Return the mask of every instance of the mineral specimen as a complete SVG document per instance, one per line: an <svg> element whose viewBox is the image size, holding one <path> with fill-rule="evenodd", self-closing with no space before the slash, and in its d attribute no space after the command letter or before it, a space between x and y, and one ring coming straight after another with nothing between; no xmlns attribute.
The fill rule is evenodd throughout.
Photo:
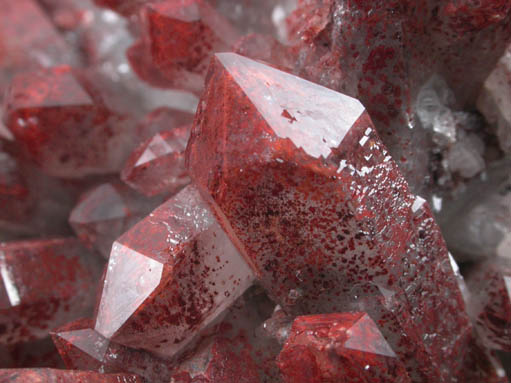
<svg viewBox="0 0 511 383"><path fill-rule="evenodd" d="M17 76L12 81L6 95L6 117L7 125L22 147L26 155L50 175L72 178L91 174L108 173L120 169L123 159L118 146L117 134L110 123L116 118L103 103L101 96L85 83L70 67L64 66L39 71Z"/></svg>
<svg viewBox="0 0 511 383"><path fill-rule="evenodd" d="M509 272L511 255L511 115L506 108L511 100L511 2L501 0L0 0L0 171L0 382L261 383L393 382L412 383L508 383L511 363Z"/></svg>
<svg viewBox="0 0 511 383"><path fill-rule="evenodd" d="M132 50L141 50L149 59L150 70L159 72L163 81L156 81L156 85L184 89L194 92L200 93L203 87L205 73L212 53L226 49L235 42L238 36L235 30L205 0L187 0L182 2L169 1L151 2L146 5L144 11L143 33L141 41L134 46ZM131 62L139 75L144 78L145 68L138 66L136 61ZM130 54L136 57L135 51ZM150 82L155 82L150 79L145 78Z"/></svg>

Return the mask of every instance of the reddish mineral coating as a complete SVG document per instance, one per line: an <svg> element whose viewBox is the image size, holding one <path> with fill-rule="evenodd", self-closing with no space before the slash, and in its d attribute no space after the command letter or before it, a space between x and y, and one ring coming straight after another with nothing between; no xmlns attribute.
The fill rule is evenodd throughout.
<svg viewBox="0 0 511 383"><path fill-rule="evenodd" d="M48 369L41 369L35 368L33 369L4 369L0 370L0 381L3 383L143 383L142 379L134 375L124 374L102 374L94 372Z"/></svg>
<svg viewBox="0 0 511 383"><path fill-rule="evenodd" d="M108 259L113 243L116 239L147 215L162 202L162 198L145 199L125 185L119 182L112 182L99 185L85 193L70 214L69 222L80 240L90 248L96 248L104 257Z"/></svg>
<svg viewBox="0 0 511 383"><path fill-rule="evenodd" d="M149 197L161 194L171 195L174 194L190 183L188 173L185 167L185 150L190 135L191 125L187 125L159 133L143 143L132 153L121 173L121 179L132 188Z"/></svg>
<svg viewBox="0 0 511 383"><path fill-rule="evenodd" d="M114 117L103 104L99 95L90 87L86 87L77 74L70 67L64 66L21 75L14 78L7 92L6 99L6 122L7 126L19 142L25 154L50 175L69 178L74 178L90 174L108 173L120 168L122 158L118 158L116 143L112 138L115 134L108 122Z"/></svg>
<svg viewBox="0 0 511 383"><path fill-rule="evenodd" d="M100 267L96 258L84 249L76 239L70 238L25 241L4 243L0 243L0 273L2 284L0 292L0 344L10 344L44 338L51 329L77 317L87 314L92 307L93 293Z"/></svg>
<svg viewBox="0 0 511 383"><path fill-rule="evenodd" d="M56 330L52 334L53 340L67 368L77 370L88 370L106 373L112 373L129 372L140 376L152 383L169 383L171 377L169 363L161 360L147 352L126 347L106 339L93 329L93 320L81 319L66 325Z"/></svg>
<svg viewBox="0 0 511 383"><path fill-rule="evenodd" d="M357 300L376 288L383 296L394 300L392 319L385 328L385 336L410 370L415 363L412 379L416 381L427 378L440 382L460 369L463 349L470 336L470 325L444 242L424 200L411 194L401 174L381 143L363 106L356 100L235 54L217 54L210 69L206 90L201 101L188 148L191 176L211 203L222 225L254 269L267 291L285 310L300 314L337 312L355 304Z"/></svg>
<svg viewBox="0 0 511 383"><path fill-rule="evenodd" d="M360 382L381 383L385 382L400 383L407 383L411 381L405 369L375 323L367 313L338 313L299 317L294 321L288 339L278 359L278 363L286 383L341 383Z"/></svg>
<svg viewBox="0 0 511 383"><path fill-rule="evenodd" d="M467 284L470 291L469 312L476 323L477 330L482 337L486 345L494 350L511 351L511 260L503 257L496 257L476 266L467 279Z"/></svg>
<svg viewBox="0 0 511 383"><path fill-rule="evenodd" d="M173 87L200 93L203 88L204 78L211 55L215 52L226 49L236 41L237 35L228 23L204 0L186 0L178 2L168 0L147 4L143 10L144 28L141 41L136 45L135 51L145 51L145 58L131 51L132 64L139 75L150 82L155 83L153 75L144 65L150 65L167 80L158 85L165 87L173 86ZM147 62L149 56L151 62Z"/></svg>
<svg viewBox="0 0 511 383"><path fill-rule="evenodd" d="M189 186L154 211L117 240L113 245L95 323L95 330L104 336L125 345L145 349L166 357L174 356L192 339L194 335L217 317L251 285L253 278L252 272L220 227L195 187Z"/></svg>
<svg viewBox="0 0 511 383"><path fill-rule="evenodd" d="M257 367L241 339L229 340L220 336L208 341L208 343L202 346L197 350L192 358L179 366L173 376L172 383L260 383Z"/></svg>
<svg viewBox="0 0 511 383"><path fill-rule="evenodd" d="M0 86L5 89L14 74L39 68L62 64L69 64L76 61L71 49L57 32L35 0L21 0L14 2L7 0L1 0L0 5L0 44L1 48L0 65Z"/></svg>

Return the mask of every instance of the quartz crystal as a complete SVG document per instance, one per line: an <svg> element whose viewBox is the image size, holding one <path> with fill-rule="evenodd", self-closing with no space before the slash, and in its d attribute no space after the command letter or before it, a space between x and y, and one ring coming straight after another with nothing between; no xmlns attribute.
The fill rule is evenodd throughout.
<svg viewBox="0 0 511 383"><path fill-rule="evenodd" d="M460 352L470 333L470 327L456 279L450 266L447 249L425 201L411 194L397 168L380 141L364 108L357 100L254 61L232 54L217 54L210 69L209 80L199 108L189 147L189 160L191 176L211 203L224 228L254 269L264 287L284 309L300 314L335 312L353 303L358 296L377 286L383 296L393 297L397 310L406 312L409 320L397 318L399 329L414 340L406 346L399 342L402 354L425 353L413 361L423 373L440 381L461 367ZM237 99L236 107L224 100Z"/></svg>
<svg viewBox="0 0 511 383"><path fill-rule="evenodd" d="M189 186L163 204L114 242L111 252L95 323L95 330L105 337L124 345L145 349L166 357L175 356L193 337L195 332L206 326L218 316L249 287L253 279L253 273L219 226L207 205L193 186Z"/></svg>
<svg viewBox="0 0 511 383"><path fill-rule="evenodd" d="M81 319L56 329L52 334L53 340L67 368L75 370L87 370L105 373L114 373L127 372L136 374L151 382L170 383L170 364L142 350L132 349L109 340L98 333L93 328L93 320Z"/></svg>
<svg viewBox="0 0 511 383"><path fill-rule="evenodd" d="M86 192L82 197L70 214L69 221L80 240L89 247L97 249L104 257L108 259L113 243L116 239L148 214L162 202L161 198L146 199L142 198L134 191L119 182L101 184Z"/></svg>
<svg viewBox="0 0 511 383"><path fill-rule="evenodd" d="M179 2L166 0L145 5L144 13L143 34L141 40L133 46L131 54L135 57L138 51L145 56L144 61L149 60L150 72L158 72L163 81L150 79L143 75L148 70L132 59L135 69L141 77L160 86L178 88L200 93L203 87L204 78L211 54L218 51L227 49L237 38L237 32L204 0L187 0Z"/></svg>
<svg viewBox="0 0 511 383"><path fill-rule="evenodd" d="M483 83L503 53L511 39L511 7L508 1L471 1L467 0L447 1L401 1L301 0L297 9L288 19L292 37L299 50L295 72L324 85L358 98L367 108L384 142L395 159L415 192L425 192L434 186L435 181L428 168L427 147L431 145L430 138L417 124L414 101L421 87L435 74L444 79L453 91L458 105L472 105L476 99ZM419 146L424 150L415 150Z"/></svg>
<svg viewBox="0 0 511 383"><path fill-rule="evenodd" d="M94 288L100 265L95 258L83 248L77 240L72 238L25 241L0 243L0 275L3 283L0 292L0 344L11 344L45 337L50 329L90 312L94 296L90 293Z"/></svg>
<svg viewBox="0 0 511 383"><path fill-rule="evenodd" d="M405 369L369 314L357 312L298 317L293 323L290 335L278 359L278 363L286 383L355 382L400 382L407 383L411 381Z"/></svg>
<svg viewBox="0 0 511 383"><path fill-rule="evenodd" d="M97 383L144 383L141 379L135 375L123 374L101 374L93 372L89 372L81 371L34 368L35 369L6 369L0 370L0 381L8 383L74 383L78 382Z"/></svg>
<svg viewBox="0 0 511 383"><path fill-rule="evenodd" d="M472 180L458 197L447 206L439 217L439 221L448 244L460 260L479 260L497 255L509 256L511 247L508 243L511 231L511 161L505 160L493 164L481 178Z"/></svg>
<svg viewBox="0 0 511 383"><path fill-rule="evenodd" d="M7 126L22 146L26 155L49 174L62 177L76 177L92 174L112 172L120 168L123 158L119 156L116 140L111 139L116 135L109 123L115 117L103 103L99 94L80 81L80 76L69 67L65 66L37 71L15 77L10 85L6 97L6 116Z"/></svg>
<svg viewBox="0 0 511 383"><path fill-rule="evenodd" d="M143 143L132 153L121 173L121 179L133 188L146 196L152 196L162 194L173 194L187 185L190 181L185 165L185 158L184 154L189 137L191 128L190 124L159 133Z"/></svg>

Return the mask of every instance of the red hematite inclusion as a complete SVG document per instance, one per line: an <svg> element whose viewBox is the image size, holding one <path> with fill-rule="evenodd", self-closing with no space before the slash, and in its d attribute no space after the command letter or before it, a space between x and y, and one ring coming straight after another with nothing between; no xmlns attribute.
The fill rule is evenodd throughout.
<svg viewBox="0 0 511 383"><path fill-rule="evenodd" d="M207 85L199 106L188 150L191 177L211 203L223 227L254 269L266 290L286 311L298 314L330 313L354 309L376 289L382 295L373 306L384 307L387 313L379 312L385 335L404 364L414 372L413 380L442 382L461 367L464 346L470 337L470 325L444 242L424 200L411 194L406 182L380 140L364 107L357 100L236 54L216 54L209 72Z"/></svg>
<svg viewBox="0 0 511 383"><path fill-rule="evenodd" d="M94 295L89 293L95 289L95 280L99 274L100 268L98 261L75 238L59 238L61 239L23 241L0 244L0 314L0 344L10 344L44 338L50 330L80 316L87 315L92 308Z"/></svg>
<svg viewBox="0 0 511 383"><path fill-rule="evenodd" d="M342 313L299 317L294 321L289 336L283 349L278 358L278 363L286 383L342 383L346 382L397 383L407 383L411 381L404 367L378 328L377 324L365 313Z"/></svg>

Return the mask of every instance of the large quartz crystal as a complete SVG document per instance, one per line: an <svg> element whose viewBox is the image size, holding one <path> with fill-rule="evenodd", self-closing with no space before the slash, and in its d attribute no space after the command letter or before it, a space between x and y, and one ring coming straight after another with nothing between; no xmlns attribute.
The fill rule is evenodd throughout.
<svg viewBox="0 0 511 383"><path fill-rule="evenodd" d="M209 81L201 102L189 146L189 161L191 175L211 203L224 228L254 269L261 282L273 298L289 311L302 314L334 312L353 305L376 288L392 302L390 311L399 310L410 319L396 317L396 326L388 326L389 334L398 331L411 340L408 345L397 339L404 364L412 361L403 355L414 354L418 370L430 379L444 379L461 367L462 350L470 334L470 325L444 243L425 200L411 194L397 167L381 142L366 111L357 100L235 54L217 54L210 69Z"/></svg>

